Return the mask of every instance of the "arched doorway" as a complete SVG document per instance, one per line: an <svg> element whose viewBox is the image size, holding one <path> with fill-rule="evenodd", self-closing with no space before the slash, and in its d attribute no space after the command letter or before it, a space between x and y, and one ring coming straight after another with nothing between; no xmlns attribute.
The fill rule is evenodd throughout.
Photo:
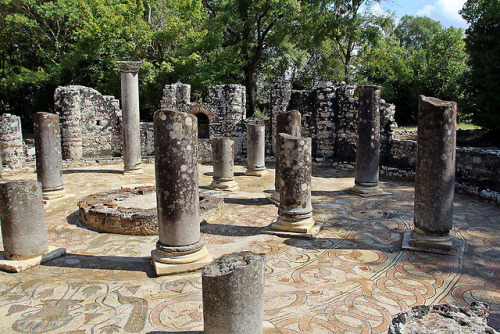
<svg viewBox="0 0 500 334"><path fill-rule="evenodd" d="M202 139L203 138L209 138L209 123L210 123L209 119L207 115L203 113L196 113L195 116L197 117L198 123L198 138Z"/></svg>

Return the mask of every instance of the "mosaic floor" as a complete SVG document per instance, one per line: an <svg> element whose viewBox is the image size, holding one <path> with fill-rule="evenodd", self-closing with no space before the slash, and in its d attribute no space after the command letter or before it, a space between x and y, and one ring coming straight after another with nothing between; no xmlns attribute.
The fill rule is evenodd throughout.
<svg viewBox="0 0 500 334"><path fill-rule="evenodd" d="M313 202L315 219L326 224L314 240L288 239L259 233L262 227L269 225L277 216L277 208L267 201L274 183L273 169L263 178L244 176L244 166L236 166L236 180L242 189L225 197L226 215L215 223L202 225L202 237L213 257L241 250L249 250L266 254L267 261L265 313L264 320L269 321L283 333L386 333L392 317L402 310L421 304L451 303L465 306L476 300L484 301L492 307L488 325L500 330L500 208L464 195L456 195L453 233L458 243L453 255L401 251L401 233L412 228L413 202L413 183L387 180L380 183L391 195L363 198L345 192L353 183L352 172L313 168ZM45 206L50 245L67 247L67 255L18 274L0 273L0 333L196 333L202 326L201 275L199 271L180 275L156 277L149 256L158 237L129 236L101 233L85 227L79 222L76 202L85 195L129 185L152 184L154 180L153 164L145 164L143 175L123 177L120 164L66 168L64 178L67 192L75 196ZM211 182L211 166L200 164L200 186L207 187ZM36 178L35 174L26 172L10 178Z"/></svg>

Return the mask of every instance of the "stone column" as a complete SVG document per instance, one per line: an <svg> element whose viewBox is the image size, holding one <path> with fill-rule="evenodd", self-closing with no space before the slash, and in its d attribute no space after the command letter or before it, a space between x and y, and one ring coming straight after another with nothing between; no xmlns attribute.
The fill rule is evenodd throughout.
<svg viewBox="0 0 500 334"><path fill-rule="evenodd" d="M202 276L203 313L204 321L204 334L228 334L232 333L261 334L263 330L265 256L261 254L255 254L251 252L242 252L238 253L225 254L203 269Z"/></svg>
<svg viewBox="0 0 500 334"><path fill-rule="evenodd" d="M415 227L410 236L410 245L425 248L439 248L449 250L452 246L450 232L452 225L455 177L456 139L456 120L457 106L455 102L444 101L431 97L420 96L419 98L417 150L414 209L414 223Z"/></svg>
<svg viewBox="0 0 500 334"><path fill-rule="evenodd" d="M118 66L121 71L121 97L123 117L123 149L124 173L140 173L142 170L140 166L141 162L140 122L139 103L139 89L138 72L142 62L140 61L118 61Z"/></svg>
<svg viewBox="0 0 500 334"><path fill-rule="evenodd" d="M311 152L311 138L305 138L297 137L282 133L278 136L282 137L277 141L280 158L280 202L278 212L279 217L270 227L275 230L303 233L310 233L315 225L312 215L311 192L311 169L312 165Z"/></svg>
<svg viewBox="0 0 500 334"><path fill-rule="evenodd" d="M2 172L3 170L3 168L2 155L0 150L0 180L3 176Z"/></svg>
<svg viewBox="0 0 500 334"><path fill-rule="evenodd" d="M358 126L356 152L355 185L350 191L362 194L370 194L381 193L384 191L378 187L379 175L380 139L380 102L381 86L359 86L359 103Z"/></svg>
<svg viewBox="0 0 500 334"><path fill-rule="evenodd" d="M211 185L213 188L228 191L233 191L239 189L237 182L234 181L234 142L228 138L214 138L212 141L213 163L213 181Z"/></svg>
<svg viewBox="0 0 500 334"><path fill-rule="evenodd" d="M247 162L248 166L245 175L254 176L262 176L266 172L265 161L265 124L262 122L248 122L247 125Z"/></svg>
<svg viewBox="0 0 500 334"><path fill-rule="evenodd" d="M58 198L63 196L64 192L62 168L61 143L59 121L59 117L55 114L43 112L39 112L35 114L34 125L34 129L36 156L37 179L42 184L43 198L47 200Z"/></svg>
<svg viewBox="0 0 500 334"><path fill-rule="evenodd" d="M276 115L276 128L275 135L276 141L279 141L282 137L279 136L280 133L284 133L289 134L293 136L300 137L301 135L301 116L300 112L296 110L294 110L281 114ZM279 153L276 148L275 153L275 190L270 199L277 203L280 201L280 160ZM278 145L275 147L279 147L279 143Z"/></svg>
<svg viewBox="0 0 500 334"><path fill-rule="evenodd" d="M39 256L47 252L48 250L47 230L43 206L41 183L33 180L11 180L9 181L0 181L0 217L5 258L9 260L23 260Z"/></svg>
<svg viewBox="0 0 500 334"><path fill-rule="evenodd" d="M5 113L0 116L0 152L2 155L2 159L5 166L14 169L18 169L24 167L26 159L24 149L24 145L21 128L21 120L19 116L17 116Z"/></svg>
<svg viewBox="0 0 500 334"><path fill-rule="evenodd" d="M155 112L154 117L155 171L156 183L159 237L155 250L151 252L157 275L163 275L199 269L212 261L203 242L200 238L200 226L198 180L198 153L197 120L195 115L169 110Z"/></svg>

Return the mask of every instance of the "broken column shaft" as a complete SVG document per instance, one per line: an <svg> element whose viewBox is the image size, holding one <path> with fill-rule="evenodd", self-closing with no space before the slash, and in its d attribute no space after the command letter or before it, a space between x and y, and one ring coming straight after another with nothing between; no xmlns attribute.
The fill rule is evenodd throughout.
<svg viewBox="0 0 500 334"><path fill-rule="evenodd" d="M384 192L378 187L379 175L380 141L380 105L381 87L368 85L359 87L359 103L358 124L356 154L355 181L355 185L351 190L356 193L367 194L379 193Z"/></svg>
<svg viewBox="0 0 500 334"><path fill-rule="evenodd" d="M234 142L228 138L214 138L212 141L213 163L213 181L211 185L214 188L228 191L232 191L238 189L238 184L234 180Z"/></svg>
<svg viewBox="0 0 500 334"><path fill-rule="evenodd" d="M300 112L296 110L293 110L276 116L276 128L275 135L276 141L281 140L280 133L285 133L293 136L300 137L301 135L301 116ZM280 200L280 158L278 150L281 144L277 144L275 151L275 190L271 197L272 200L279 202Z"/></svg>
<svg viewBox="0 0 500 334"><path fill-rule="evenodd" d="M311 138L305 138L297 137L286 134L280 134L281 138L277 141L280 158L280 200L277 221L271 225L272 229L284 231L304 233L309 233L315 225L312 216L311 191Z"/></svg>
<svg viewBox="0 0 500 334"><path fill-rule="evenodd" d="M265 124L262 122L248 122L247 125L247 162L248 166L245 175L254 176L261 176L265 173L266 169L265 164Z"/></svg>
<svg viewBox="0 0 500 334"><path fill-rule="evenodd" d="M34 124L34 130L36 157L37 179L41 184L44 199L52 199L64 196L63 176L62 171L61 139L60 134L59 117L54 114L43 112L39 112L35 115Z"/></svg>
<svg viewBox="0 0 500 334"><path fill-rule="evenodd" d="M431 97L419 96L418 126L416 174L415 182L414 219L415 228L410 235L410 245L424 247L451 249L451 238L449 233L452 227L455 177L456 139L456 118L457 106L455 102L444 101Z"/></svg>
<svg viewBox="0 0 500 334"><path fill-rule="evenodd" d="M140 61L119 61L117 64L121 71L121 99L123 115L123 150L124 172L127 173L140 171L141 157L140 119L139 102L139 89L138 72L142 62Z"/></svg>
<svg viewBox="0 0 500 334"><path fill-rule="evenodd" d="M211 258L206 248L200 238L200 226L198 180L198 153L197 120L194 115L170 110L158 111L154 114L155 175L156 179L157 205L158 215L159 240L152 255L157 273L159 275L198 269L210 262Z"/></svg>
<svg viewBox="0 0 500 334"><path fill-rule="evenodd" d="M225 334L235 333L256 334L261 334L263 330L264 298L264 288L265 256L261 254L255 254L251 252L239 252L241 253L225 254L203 269L202 274L203 313L204 323L204 333Z"/></svg>
<svg viewBox="0 0 500 334"><path fill-rule="evenodd" d="M43 206L42 191L40 183L34 180L12 180L8 181L0 181L0 217L5 258L9 260L23 260L28 259L42 255L48 251L47 230Z"/></svg>

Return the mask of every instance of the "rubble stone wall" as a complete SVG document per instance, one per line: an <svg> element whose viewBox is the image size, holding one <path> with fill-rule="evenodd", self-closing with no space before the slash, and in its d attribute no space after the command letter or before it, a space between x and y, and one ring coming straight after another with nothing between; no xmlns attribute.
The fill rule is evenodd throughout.
<svg viewBox="0 0 500 334"><path fill-rule="evenodd" d="M116 156L120 156L122 149L122 129L121 120L122 114L119 105L119 100L111 96L103 95L94 89L82 86L65 86L56 88L54 97L55 103L55 111L60 114L61 122L62 145L63 159L77 160L81 158Z"/></svg>
<svg viewBox="0 0 500 334"><path fill-rule="evenodd" d="M0 120L0 151L1 159L0 159L5 166L10 169L18 169L24 167L26 161L26 157L22 135L21 126L21 120L19 116L6 113L1 115Z"/></svg>

